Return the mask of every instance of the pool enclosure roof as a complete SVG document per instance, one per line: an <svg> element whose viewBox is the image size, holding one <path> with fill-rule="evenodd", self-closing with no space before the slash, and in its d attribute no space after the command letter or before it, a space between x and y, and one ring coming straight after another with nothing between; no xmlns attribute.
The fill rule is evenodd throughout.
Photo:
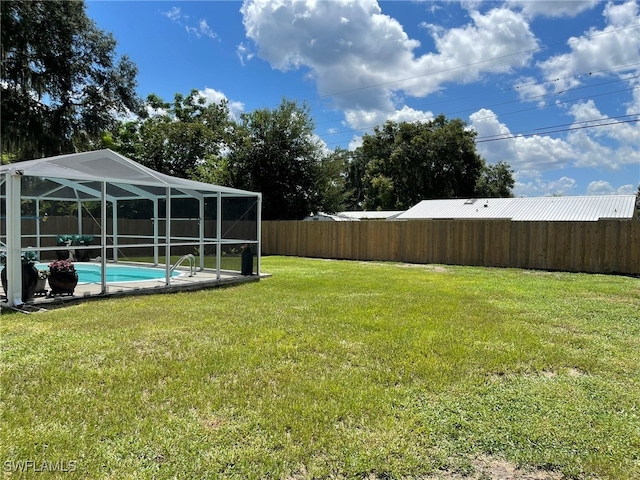
<svg viewBox="0 0 640 480"><path fill-rule="evenodd" d="M0 166L0 174L4 176L14 174L22 176L39 177L45 180L26 187L22 192L22 197L52 200L97 200L101 198L101 183L107 182L107 201L126 200L144 198L151 199L165 196L167 187L179 191L171 194L173 198L186 197L200 198L220 193L224 197L257 197L259 193L226 187L174 177L157 172L130 159L108 149L94 151L64 155L9 164Z"/></svg>

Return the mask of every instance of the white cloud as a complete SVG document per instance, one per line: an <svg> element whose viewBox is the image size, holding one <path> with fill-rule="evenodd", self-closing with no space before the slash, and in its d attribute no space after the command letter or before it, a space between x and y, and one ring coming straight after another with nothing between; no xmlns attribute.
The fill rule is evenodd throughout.
<svg viewBox="0 0 640 480"><path fill-rule="evenodd" d="M180 8L174 6L171 10L162 13L166 16L166 17L173 21L179 21L181 17L181 12Z"/></svg>
<svg viewBox="0 0 640 480"><path fill-rule="evenodd" d="M556 93L581 84L576 75L591 72L595 75L622 75L638 71L637 65L640 61L640 31L637 27L640 20L638 4L636 0L629 0L621 5L609 1L604 11L605 20L608 26L601 30L592 29L581 37L572 37L567 41L570 52L552 57L538 64L544 75L549 80L556 80L553 83Z"/></svg>
<svg viewBox="0 0 640 480"><path fill-rule="evenodd" d="M515 12L502 8L495 8L484 14L474 11L469 12L473 22L465 26L444 31L438 28L432 28L431 31L438 53L426 54L415 61L421 71L437 72L419 81L409 92L421 96L436 91L444 83L454 81L466 83L478 80L484 73L508 73L514 69L527 65L531 57L531 51L539 46L524 17Z"/></svg>
<svg viewBox="0 0 640 480"><path fill-rule="evenodd" d="M572 145L561 139L541 135L525 136L512 134L507 126L499 121L497 116L490 109L482 109L470 116L470 127L477 131L477 150L489 163L496 163L502 161L509 163L511 167L528 177L536 176L538 172L563 168L576 157Z"/></svg>
<svg viewBox="0 0 640 480"><path fill-rule="evenodd" d="M361 136L354 136L350 142L349 141L349 145L348 149L351 151L355 150L363 144L363 137Z"/></svg>
<svg viewBox="0 0 640 480"><path fill-rule="evenodd" d="M255 43L258 55L279 70L308 69L321 95L332 95L337 107L345 110L392 111L396 108L395 91L417 97L425 96L438 90L447 82L469 82L477 80L485 73L502 73L527 64L531 57L530 53L515 53L528 51L537 47L537 42L522 14L503 8L495 8L485 14L471 11L472 23L446 31L432 28L431 33L437 50L418 57L413 53L420 45L419 41L410 38L396 19L384 14L376 0L313 1L293 0L246 0L241 9L247 37Z"/></svg>
<svg viewBox="0 0 640 480"><path fill-rule="evenodd" d="M615 189L609 182L603 180L599 180L590 182L587 188L587 195L614 195L631 194L635 194L637 186L635 186L632 184L623 185Z"/></svg>
<svg viewBox="0 0 640 480"><path fill-rule="evenodd" d="M576 150L577 154L575 162L575 166L582 168L598 168L605 167L611 169L615 169L617 165L614 158L614 153L611 148L602 144L597 142L584 131L578 131L569 133L568 139Z"/></svg>
<svg viewBox="0 0 640 480"><path fill-rule="evenodd" d="M519 95L520 99L527 101L536 101L539 107L546 104L544 99L547 93L546 87L533 77L522 77L514 82L514 87Z"/></svg>
<svg viewBox="0 0 640 480"><path fill-rule="evenodd" d="M525 136L513 134L505 124L500 122L497 116L490 109L482 109L470 116L470 125L478 134L476 139L478 152L490 163L505 161L513 167L519 179L538 178L545 172L571 167L583 169L592 168L614 171L622 168L626 165L640 165L640 151L637 146L640 141L640 132L637 123L606 125L600 124L613 122L598 111L591 100L574 106L571 111L575 119L573 126L579 128L568 133L565 139L542 135ZM587 126L596 126L593 128L581 128Z"/></svg>
<svg viewBox="0 0 640 480"><path fill-rule="evenodd" d="M610 183L601 179L600 181L594 181L590 182L587 188L587 195L607 195L612 194L614 190Z"/></svg>
<svg viewBox="0 0 640 480"><path fill-rule="evenodd" d="M575 179L569 177L563 176L557 180L553 180L545 183L545 190L552 194L559 195L569 195L576 189L577 183Z"/></svg>
<svg viewBox="0 0 640 480"><path fill-rule="evenodd" d="M434 118L433 112L417 110L405 105L403 107L392 112L382 112L375 110L368 111L362 110L345 110L345 119L347 123L351 128L356 129L367 130L371 129L375 126L382 125L385 121L389 120L397 122L416 122L414 121L427 122Z"/></svg>
<svg viewBox="0 0 640 480"><path fill-rule="evenodd" d="M206 37L209 38L216 38L217 34L210 27L205 19L200 19L194 23L190 17L190 16L183 14L180 8L174 6L171 10L163 12L161 13L173 22L182 27L184 27L188 34L193 35L198 38Z"/></svg>
<svg viewBox="0 0 640 480"><path fill-rule="evenodd" d="M616 194L621 194L619 195L628 194L637 194L637 186L639 185L628 184L620 187L616 190Z"/></svg>
<svg viewBox="0 0 640 480"><path fill-rule="evenodd" d="M555 180L550 180L546 181L540 178L537 178L532 181L526 182L520 182L516 181L514 188L514 192L515 196L529 196L570 195L574 194L577 187L577 183L575 179L564 176Z"/></svg>
<svg viewBox="0 0 640 480"><path fill-rule="evenodd" d="M531 18L539 16L554 17L573 17L586 10L593 8L598 4L600 0L572 0L568 1L552 0L509 0L505 3L512 8L521 8L523 13Z"/></svg>
<svg viewBox="0 0 640 480"><path fill-rule="evenodd" d="M149 117L164 116L168 115L169 111L167 109L161 108L154 108L149 105L150 104L145 104L145 108L146 112ZM135 118L138 119L137 115Z"/></svg>
<svg viewBox="0 0 640 480"><path fill-rule="evenodd" d="M254 53L248 46L241 42L236 49L236 53L240 61L241 65L245 66L247 62L253 59Z"/></svg>
<svg viewBox="0 0 640 480"><path fill-rule="evenodd" d="M634 79L629 79L629 85L633 87L632 94L632 98L627 105L626 113L636 115L640 112L640 79L636 78Z"/></svg>
<svg viewBox="0 0 640 480"><path fill-rule="evenodd" d="M225 94L209 87L205 87L203 90L199 90L198 93L200 97L205 99L207 105L214 104L218 104L225 100L228 101L229 110L232 117L238 120L240 114L244 112L245 107L244 103L236 101L231 101L227 98Z"/></svg>
<svg viewBox="0 0 640 480"><path fill-rule="evenodd" d="M637 122L624 124L615 119L625 111L629 115L640 113L640 83L636 77L640 72L640 37L638 0L602 3L595 0L553 1L508 0L502 4L470 1L462 3L468 14L463 23L449 29L416 19L416 23L431 37L430 50L409 35L397 20L385 14L376 0L245 0L241 8L246 36L249 42L238 45L237 54L243 63L259 57L281 71L300 71L302 76L315 82L319 96L332 98L334 107L344 112L345 122L352 129L365 131L390 119L397 121L429 121L434 113L409 107L409 97L422 98L445 89L450 84L465 84L502 78L500 74L520 74L514 85L520 99L544 105L551 89L557 93L580 85L586 77L606 76L620 79L630 87L629 99L603 114L592 99L566 106L557 100L557 110L573 119L573 131L531 135L514 132L489 109L482 109L470 116L470 126L478 132L478 152L490 163L506 161L516 170L516 192L523 194L569 194L586 185L582 175L588 167L600 170L628 169L630 164L640 164L640 136ZM528 22L537 17L573 17L595 7L599 2L603 11L603 26L587 30L583 35L570 37L562 53L536 63L547 84L530 74L532 55L545 55ZM352 149L361 144L361 136L356 133L349 144ZM565 129L567 120L556 120ZM549 173L555 171L558 178L550 179Z"/></svg>
<svg viewBox="0 0 640 480"><path fill-rule="evenodd" d="M206 20L201 19L196 26L185 26L187 32L194 35L198 38L204 37L213 38L217 37L216 33L211 29Z"/></svg>
<svg viewBox="0 0 640 480"><path fill-rule="evenodd" d="M207 105L218 104L227 99L225 94L209 87L206 87L202 90L198 91L199 96L204 99Z"/></svg>
<svg viewBox="0 0 640 480"><path fill-rule="evenodd" d="M569 110L575 119L572 128L579 128L568 133L567 140L575 147L577 155L576 166L583 167L603 167L614 171L627 164L640 164L640 129L637 122L621 123L617 119L612 119L598 110L592 99L575 105Z"/></svg>
<svg viewBox="0 0 640 480"><path fill-rule="evenodd" d="M574 125L581 127L588 126L593 128L588 132L595 137L606 137L622 145L627 145L636 147L640 147L640 129L637 122L640 112L639 110L632 117L610 118L599 111L592 99L587 101L578 103L571 107L570 112L575 117Z"/></svg>
<svg viewBox="0 0 640 480"><path fill-rule="evenodd" d="M430 111L423 111L414 109L405 105L403 107L391 113L387 112L374 111L350 110L345 111L345 124L351 128L357 130L362 130L364 135L365 132L373 129L373 127L382 125L388 120L396 122L427 122L433 119L435 115ZM362 135L354 135L352 139L349 143L349 150L353 150L362 145Z"/></svg>
<svg viewBox="0 0 640 480"><path fill-rule="evenodd" d="M625 165L640 165L640 151L627 145L617 146L609 146L602 142L596 139L586 131L581 130L570 133L567 137L567 141L572 145L575 150L576 154L575 166L583 168L602 168L614 171L620 170Z"/></svg>
<svg viewBox="0 0 640 480"><path fill-rule="evenodd" d="M618 3L609 1L606 6L604 11L604 15L608 20L611 26L616 27L623 27L635 24L638 17L639 8L637 0L628 0L623 3Z"/></svg>

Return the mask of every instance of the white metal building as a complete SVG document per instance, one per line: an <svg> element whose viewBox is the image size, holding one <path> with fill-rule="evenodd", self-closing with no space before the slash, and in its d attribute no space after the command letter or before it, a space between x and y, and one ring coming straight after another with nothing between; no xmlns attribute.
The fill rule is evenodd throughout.
<svg viewBox="0 0 640 480"><path fill-rule="evenodd" d="M404 211L343 211L333 214L329 214L321 212L307 217L303 221L349 221L372 220L387 220L394 219Z"/></svg>
<svg viewBox="0 0 640 480"><path fill-rule="evenodd" d="M528 197L516 198L492 198L425 200L394 218L398 220L427 219L458 219L462 220L479 219L497 219L517 221L597 221L601 219L629 219L636 218L636 195L607 195L601 196Z"/></svg>

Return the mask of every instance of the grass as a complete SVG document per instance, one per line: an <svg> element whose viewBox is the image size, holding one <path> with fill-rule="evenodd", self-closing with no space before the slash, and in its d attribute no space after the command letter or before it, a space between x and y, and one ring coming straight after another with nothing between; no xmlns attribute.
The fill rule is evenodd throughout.
<svg viewBox="0 0 640 480"><path fill-rule="evenodd" d="M471 474L476 455L502 459L522 467L559 472L567 478L631 479L640 477L640 281L626 277L481 268L420 266L266 257L262 267L274 277L232 288L91 302L35 315L7 314L1 320L0 458L4 472L26 470L17 463L32 460L36 466L72 466L73 472L58 474L86 478L413 478L444 471ZM34 475L34 466L24 476Z"/></svg>

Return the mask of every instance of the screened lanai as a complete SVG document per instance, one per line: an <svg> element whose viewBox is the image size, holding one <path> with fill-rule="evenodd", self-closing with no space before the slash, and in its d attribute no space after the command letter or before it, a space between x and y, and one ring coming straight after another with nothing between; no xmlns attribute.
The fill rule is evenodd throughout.
<svg viewBox="0 0 640 480"><path fill-rule="evenodd" d="M247 274L244 251L251 251L250 274L260 274L260 254L261 194L173 177L154 171L110 150L100 150L20 162L0 166L0 251L6 263L6 306L21 306L22 258L37 257L41 263L55 260L60 248L68 248L76 260L80 258L100 266L99 293L108 293L107 264L122 262L143 262L164 270L163 283L169 285L175 282L174 269L188 267L190 274L207 270L220 280L223 271ZM72 238L82 238L87 241L70 243Z"/></svg>

